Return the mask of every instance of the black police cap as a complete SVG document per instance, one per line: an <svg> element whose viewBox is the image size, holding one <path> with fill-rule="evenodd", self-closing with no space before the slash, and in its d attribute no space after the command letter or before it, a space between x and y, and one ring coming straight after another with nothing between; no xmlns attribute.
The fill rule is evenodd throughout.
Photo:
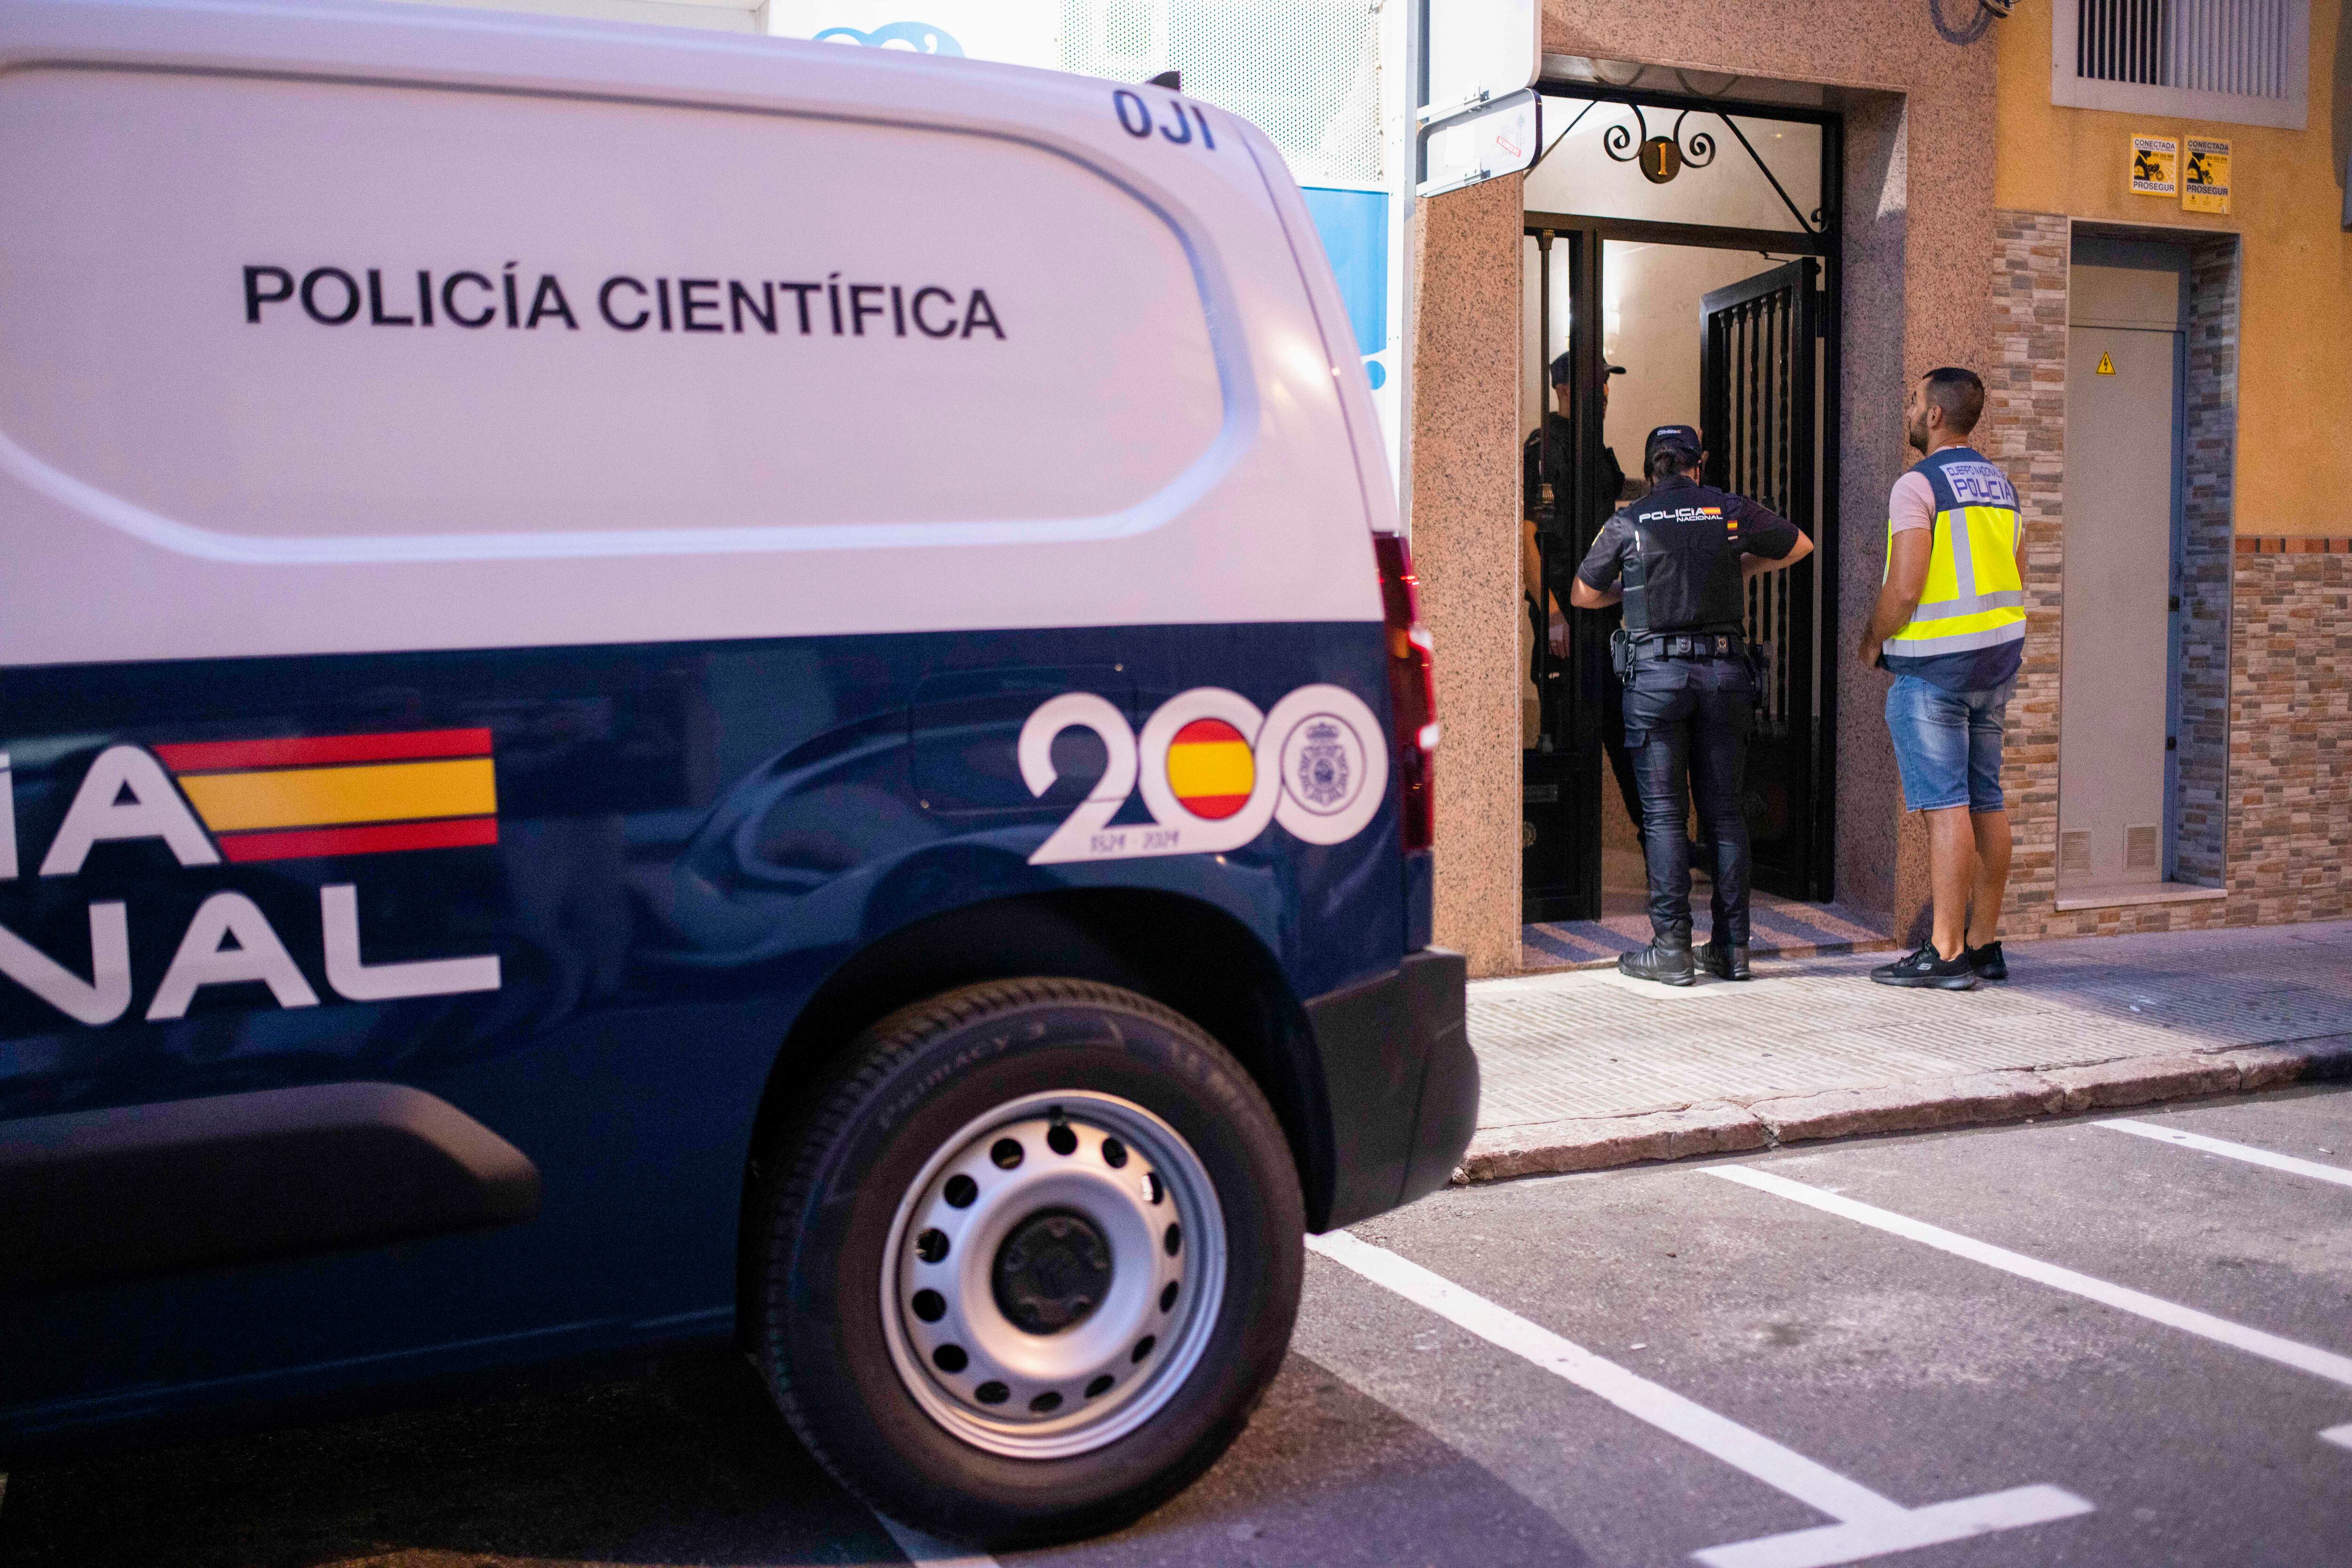
<svg viewBox="0 0 2352 1568"><path fill-rule="evenodd" d="M1696 428L1686 425L1668 425L1656 427L1648 436L1645 445L1644 467L1663 450L1673 450L1682 455L1689 461L1696 461L1702 455L1703 450L1700 434Z"/></svg>
<svg viewBox="0 0 2352 1568"><path fill-rule="evenodd" d="M1568 383L1574 374L1570 353L1565 352L1549 362L1549 384L1556 386ZM1603 365L1604 375L1621 375L1626 374L1625 367L1615 365Z"/></svg>

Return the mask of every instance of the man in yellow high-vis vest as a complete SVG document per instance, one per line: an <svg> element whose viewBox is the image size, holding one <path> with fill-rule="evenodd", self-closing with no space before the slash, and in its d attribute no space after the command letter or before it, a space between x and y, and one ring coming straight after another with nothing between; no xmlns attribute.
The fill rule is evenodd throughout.
<svg viewBox="0 0 2352 1568"><path fill-rule="evenodd" d="M1890 497L1886 565L1877 605L1858 644L1857 656L1895 674L1885 707L1907 808L1926 813L1929 829L1933 921L1931 941L1903 959L1872 971L1873 980L1892 985L1960 990L2008 976L1997 926L2011 855L2011 836L2000 780L2005 711L2021 665L2025 627L2021 575L2022 533L2017 498L2005 473L1966 443L1983 410L1984 385L1972 371L1947 366L1927 373L1911 387L1906 408L1908 440L1925 457L1896 481Z"/></svg>

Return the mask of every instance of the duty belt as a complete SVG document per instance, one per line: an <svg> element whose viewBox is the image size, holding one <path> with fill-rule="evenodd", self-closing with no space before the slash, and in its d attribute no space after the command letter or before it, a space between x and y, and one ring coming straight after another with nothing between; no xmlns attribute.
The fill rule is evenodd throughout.
<svg viewBox="0 0 2352 1568"><path fill-rule="evenodd" d="M1636 645L1639 652L1654 657L1698 660L1738 658L1744 654L1743 639L1736 635L1725 634L1694 636L1654 634L1639 638Z"/></svg>

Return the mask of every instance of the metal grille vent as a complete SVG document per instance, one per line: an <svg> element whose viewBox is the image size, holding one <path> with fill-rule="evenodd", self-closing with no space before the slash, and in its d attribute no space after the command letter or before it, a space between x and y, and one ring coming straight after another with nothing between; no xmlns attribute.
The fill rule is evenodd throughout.
<svg viewBox="0 0 2352 1568"><path fill-rule="evenodd" d="M2153 825L2126 826L2125 832L2125 870L2129 871L2153 870L2157 868L2159 842L2159 828Z"/></svg>
<svg viewBox="0 0 2352 1568"><path fill-rule="evenodd" d="M1184 92L1253 121L1281 148L1299 181L1378 182L1382 176L1377 13L1366 0L1064 0L1063 67L1072 71L1135 82L1171 68L1181 70Z"/></svg>
<svg viewBox="0 0 2352 1568"><path fill-rule="evenodd" d="M2279 100L2294 95L2291 64L2295 29L2305 0L2076 0L2075 74L2082 79Z"/></svg>
<svg viewBox="0 0 2352 1568"><path fill-rule="evenodd" d="M2063 831L2059 837L2059 870L2062 875L2088 875L2092 869L2091 836L2087 830Z"/></svg>

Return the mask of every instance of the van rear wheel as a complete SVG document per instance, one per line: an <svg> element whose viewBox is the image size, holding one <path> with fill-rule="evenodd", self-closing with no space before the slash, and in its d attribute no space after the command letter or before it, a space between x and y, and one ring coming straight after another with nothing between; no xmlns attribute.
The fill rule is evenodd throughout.
<svg viewBox="0 0 2352 1568"><path fill-rule="evenodd" d="M763 1221L760 1352L772 1391L800 1436L844 1484L881 1512L929 1532L992 1546L1045 1541L1116 1527L1172 1494L1207 1468L1240 1431L1285 1354L1300 1290L1303 1209L1291 1154L1263 1094L1228 1054L1184 1017L1135 994L1081 981L1028 980L972 985L892 1016L868 1030L793 1147L776 1150Z"/></svg>

